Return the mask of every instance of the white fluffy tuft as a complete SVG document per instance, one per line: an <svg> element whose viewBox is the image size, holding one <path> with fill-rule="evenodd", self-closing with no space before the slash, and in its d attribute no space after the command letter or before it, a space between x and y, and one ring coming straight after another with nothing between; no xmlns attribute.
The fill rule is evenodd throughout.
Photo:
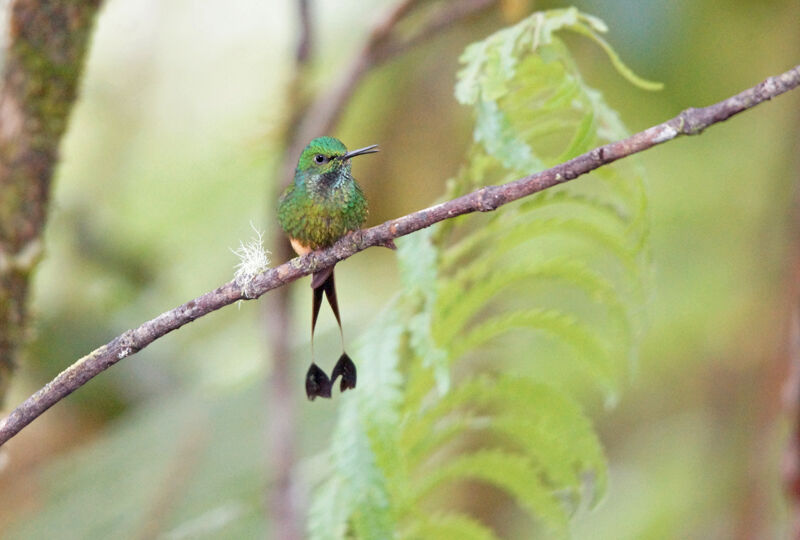
<svg viewBox="0 0 800 540"><path fill-rule="evenodd" d="M259 274L269 268L270 262L269 256L270 252L264 249L263 244L263 237L264 233L258 230L251 222L251 227L256 235L246 243L240 241L240 246L235 250L231 250L241 261L235 266L234 281L241 289L246 298L252 298L256 296L251 288L252 280Z"/></svg>

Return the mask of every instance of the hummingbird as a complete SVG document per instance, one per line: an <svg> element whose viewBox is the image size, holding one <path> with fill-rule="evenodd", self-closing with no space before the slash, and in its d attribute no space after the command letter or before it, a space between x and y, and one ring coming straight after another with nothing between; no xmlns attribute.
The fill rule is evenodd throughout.
<svg viewBox="0 0 800 540"><path fill-rule="evenodd" d="M372 145L349 152L341 141L332 137L324 136L313 139L301 153L293 181L279 198L278 217L280 225L287 234L294 250L299 256L330 246L347 233L359 229L366 220L368 212L368 204L362 189L351 174L351 158L361 155L378 152L378 145ZM312 308L311 341L312 361L306 376L306 391L309 401L318 397L331 398L331 390L337 379L341 376L340 388L342 392L356 386L356 366L345 351L343 333L336 292L333 266L312 274ZM314 363L314 332L324 293L339 325L342 353L333 370L330 377Z"/></svg>

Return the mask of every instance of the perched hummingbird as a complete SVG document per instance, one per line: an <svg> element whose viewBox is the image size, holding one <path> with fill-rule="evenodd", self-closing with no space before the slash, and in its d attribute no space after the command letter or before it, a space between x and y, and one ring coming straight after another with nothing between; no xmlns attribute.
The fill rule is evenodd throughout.
<svg viewBox="0 0 800 540"><path fill-rule="evenodd" d="M330 246L347 233L359 229L366 219L368 211L368 204L361 188L351 174L351 157L377 152L377 144L349 152L343 143L336 138L325 136L312 140L300 155L294 179L279 199L278 216L280 224L289 237L292 247L299 256L315 250ZM340 391L356 387L356 366L344 350L344 341L335 288L333 266L313 274L311 285L313 291L311 337L312 361L306 376L306 391L309 399L313 400L318 396L329 398L337 377L342 376ZM342 353L329 378L313 361L313 335L324 292L339 325Z"/></svg>

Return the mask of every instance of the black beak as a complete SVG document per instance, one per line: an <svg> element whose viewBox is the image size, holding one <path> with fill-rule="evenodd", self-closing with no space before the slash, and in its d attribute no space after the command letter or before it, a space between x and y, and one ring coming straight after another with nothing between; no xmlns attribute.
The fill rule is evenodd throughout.
<svg viewBox="0 0 800 540"><path fill-rule="evenodd" d="M356 156L361 155L372 153L375 153L379 151L377 143L369 146L348 152L340 158L344 161Z"/></svg>

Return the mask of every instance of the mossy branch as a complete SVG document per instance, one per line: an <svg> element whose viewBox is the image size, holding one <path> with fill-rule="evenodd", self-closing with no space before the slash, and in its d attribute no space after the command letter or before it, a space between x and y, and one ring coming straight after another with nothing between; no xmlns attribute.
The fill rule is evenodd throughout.
<svg viewBox="0 0 800 540"><path fill-rule="evenodd" d="M17 0L10 5L9 40L0 92L0 402L3 397L13 368L16 351L24 340L27 315L26 304L29 276L38 261L41 250L40 235L45 223L51 181L57 158L58 145L67 125L69 114L77 94L80 74L100 0L78 2L67 0Z"/></svg>
<svg viewBox="0 0 800 540"><path fill-rule="evenodd" d="M684 135L696 135L708 127L800 86L800 65L784 73L767 79L756 86L718 103L704 108L690 108L673 118L622 140L606 144L559 165L505 184L485 187L463 196L348 235L329 248L313 252L266 271L248 284L248 296L232 281L126 332L79 360L26 400L0 423L0 446L6 442L50 407L117 362L137 352L168 333L196 319L237 301L251 299L336 263L370 247L384 245L393 240L445 220L469 213L492 211L503 205L573 179L605 165Z"/></svg>

